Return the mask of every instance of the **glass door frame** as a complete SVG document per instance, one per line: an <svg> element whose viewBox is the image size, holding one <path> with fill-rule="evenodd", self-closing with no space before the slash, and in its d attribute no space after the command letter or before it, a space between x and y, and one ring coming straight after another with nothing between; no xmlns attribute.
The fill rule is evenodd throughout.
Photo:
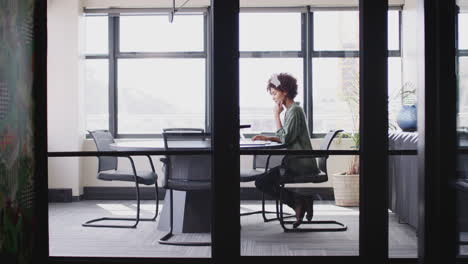
<svg viewBox="0 0 468 264"><path fill-rule="evenodd" d="M424 17L423 23L424 27L424 89L418 90L418 129L419 133L418 146L419 181L419 222L418 243L418 258L421 263L455 263L457 237L456 230L456 203L454 185L456 177L457 140L456 127L457 103L456 62L456 22L456 7L455 0L444 1L426 0L424 4L424 10L418 10Z"/></svg>
<svg viewBox="0 0 468 264"><path fill-rule="evenodd" d="M212 259L200 259L161 258L157 259L73 258L52 258L48 256L47 173L47 68L47 1L36 1L35 28L35 50L37 56L35 62L35 144L37 204L38 215L37 247L34 251L37 257L49 263L220 263L235 261L258 262L259 257L240 257L239 192L238 175L234 172L239 171L238 125L239 69L238 24L239 0L226 1L211 0L213 52L208 58L213 64L212 80L214 88L212 92L213 108L212 112L214 145L213 150L214 166L213 196ZM419 260L428 263L455 263L456 234L455 229L455 200L450 187L451 175L455 175L456 133L456 108L451 106L456 103L455 56L455 1L425 0L423 13L425 37L425 87L419 94L418 127L422 136L418 148L420 166L425 168L419 172L420 186L424 188L419 198L421 229L418 235ZM313 256L296 258L318 261L322 263L341 263L345 261L361 259L366 262L385 263L400 263L406 260L388 259L388 205L387 187L388 171L382 169L388 167L387 111L386 107L387 83L387 20L388 0L359 0L360 17L361 123L361 161L360 256L327 257ZM405 262L416 263L416 259L409 259ZM441 223L444 227L443 231L433 232L440 229ZM272 260L279 257L263 257Z"/></svg>

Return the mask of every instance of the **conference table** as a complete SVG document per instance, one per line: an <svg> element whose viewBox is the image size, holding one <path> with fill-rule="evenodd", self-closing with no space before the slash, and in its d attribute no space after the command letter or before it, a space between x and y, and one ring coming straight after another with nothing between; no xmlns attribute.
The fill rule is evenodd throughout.
<svg viewBox="0 0 468 264"><path fill-rule="evenodd" d="M173 233L208 233L211 229L211 193L208 191L174 191L173 194L174 203L173 212L174 217L173 228ZM118 151L165 151L163 138L154 140L135 141L121 141L110 144L112 149ZM249 139L241 139L240 144L240 150L271 149L282 149L286 146L280 143L263 141L252 141ZM158 230L169 231L169 209L170 197L169 192L166 192L163 207L160 214L158 224ZM181 142L180 148L186 150L208 149L210 146L210 142L201 144L200 142ZM161 178L165 175L157 175Z"/></svg>

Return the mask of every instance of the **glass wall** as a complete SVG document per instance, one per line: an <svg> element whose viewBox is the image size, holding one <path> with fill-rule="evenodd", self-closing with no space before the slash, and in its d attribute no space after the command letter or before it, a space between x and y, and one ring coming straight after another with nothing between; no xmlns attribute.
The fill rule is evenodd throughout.
<svg viewBox="0 0 468 264"><path fill-rule="evenodd" d="M95 13L91 10L75 10L65 1L50 3L48 15L49 62L53 67L48 68L48 123L49 253L50 257L170 258L211 258L211 195L212 145L210 128L206 126L208 85L207 40L207 9L197 9L192 12L176 14L171 23L164 9L153 9L143 13L136 13L131 9L124 9L125 13ZM191 155L169 155L167 151L192 150ZM100 156L95 152L118 151L120 156ZM97 156L86 155L82 152L92 153ZM73 157L65 156L73 151ZM177 130L181 128L194 130Z"/></svg>
<svg viewBox="0 0 468 264"><path fill-rule="evenodd" d="M265 91L272 73L288 72L297 78L298 95L294 100L302 106L306 115L313 149L320 149L326 134L331 130L344 129L332 142L329 149L354 150L359 147L359 15L357 9L324 9L317 10L279 11L275 13L260 10L256 13L251 10L240 14L240 47L241 51L240 74L240 100L241 124L249 124L250 128L241 130L247 137L260 133L274 138L277 129L274 118L272 97ZM347 231L327 233L303 233L297 243L286 240L282 244L280 233L285 231L277 221L272 221L274 214L261 215L262 207L261 194L253 181L241 182L241 217L242 229L241 238L243 255L358 255L359 213L359 175L349 175L356 172L358 159L352 156L330 156L327 161L328 181L318 184L307 183L294 186L305 192L313 193L315 215L312 220L334 220L347 225ZM388 67L389 121L391 149L401 148L412 149L417 141L405 139L409 144L392 142L395 135L412 135L416 132L403 132L397 121L403 105L414 105L417 85L416 58L402 59L403 46L406 42L408 53L416 44L409 32L411 28L404 28L407 39L404 43L401 38L404 25L403 15L404 9L393 8L388 13ZM405 185L402 181L403 172L399 171L405 163L414 164L414 156L390 157L390 187L389 225L390 231L389 244L391 257L416 257L417 249L414 211L409 215L410 206L400 207L406 203L416 206L415 191L417 167L406 168L411 184ZM255 156L242 155L241 160L241 172L252 168L263 169L262 162L266 156ZM266 194L265 211L276 212L274 199ZM265 237L272 233L278 234L278 240L270 245ZM272 28L287 35L285 38L269 40L275 36ZM272 156L269 166L273 167L281 161L281 156ZM291 214L294 221L295 211L286 205L284 211ZM285 118L282 112L281 121Z"/></svg>
<svg viewBox="0 0 468 264"><path fill-rule="evenodd" d="M118 142L145 144L144 148L156 143L164 150L163 128L199 128L210 132L210 99L210 73L208 23L207 13L177 15L171 24L165 14L136 14L88 15L84 17L85 31L83 109L86 130L109 129ZM313 9L299 7L288 9L241 9L239 20L240 50L239 74L240 84L240 123L251 126L240 131L248 141L255 135L261 134L274 137L278 128L273 114L274 102L266 88L273 73L288 73L297 80L297 95L294 99L304 113L308 140L314 150L357 150L359 145L359 14L356 8L328 8ZM358 160L352 155L330 155L326 160L326 168L316 163L328 178L314 183L300 183L292 186L307 198L298 197L305 209L304 222L298 228L309 228L307 216L313 207L313 221L329 220L338 222L342 232L308 232L291 234L283 228L277 220L269 221L277 216L275 202L271 196L265 195L266 221L261 213L248 214L262 209L262 193L256 189L255 180L241 182L241 215L241 230L242 256L276 255L355 256L359 255L359 171L354 170ZM74 196L83 196L85 201L75 208L54 204L51 208L51 254L58 256L70 254L76 256L211 257L211 248L207 246L178 251L157 242L168 231L170 201L168 187L160 197L161 213L155 222L140 222L135 232L127 232L114 229L97 229L83 228L79 225L97 215L135 215L137 206L133 199L133 184L118 182L104 182L97 178L98 161L95 157L83 158L74 165L79 172L73 180ZM390 126L400 131L396 119L402 105L408 100L406 94L417 85L411 83L403 68L401 32L402 10L392 9L389 13L389 102ZM188 192L175 192L172 200L177 203L174 213L178 221L174 241L209 240L210 210L206 205L209 197ZM404 224L405 220L390 209L390 227L397 231L390 236L391 255L395 252L395 256L411 256L413 248L396 244L402 239L413 239L415 232ZM65 239L66 231L56 227L65 211L70 210L68 216L79 231L76 238L85 241L71 253ZM241 155L241 170L264 170L266 155ZM151 154L160 187L166 187L167 156ZM155 211L153 187L142 188L144 200L140 209L145 218ZM124 236L132 246L144 245L144 249L114 252L107 247ZM323 149L326 136L332 130L342 130L327 148ZM296 206L283 205L288 220L295 220ZM136 168L150 168L147 157L136 157ZM94 142L83 138L83 150L96 150ZM119 157L119 168L131 170L131 163ZM271 157L269 168L279 165L283 156ZM58 176L64 169L56 164L50 171ZM284 126L287 109L283 109L280 117ZM195 203L188 208L182 204L190 202ZM60 187L61 183L54 182L51 187ZM329 226L316 224L319 229ZM150 139L153 143L141 142Z"/></svg>
<svg viewBox="0 0 468 264"><path fill-rule="evenodd" d="M322 149L326 134L331 130L343 129L343 133L336 134L328 149L355 150L359 123L359 81L358 52L359 26L357 7L354 11L331 9L309 10L305 8L277 9L271 11L258 9L241 10L239 19L240 51L240 122L251 127L240 130L248 142L251 136L259 135L268 137L267 141L274 141L267 147L274 148L273 144L285 144L279 135L274 110L276 99L266 88L271 86L273 75L278 74L282 84L284 72L297 80L297 95L292 99L303 112L306 125L299 133L305 133L313 149ZM268 177L274 177L275 169L283 162L296 162L283 155L241 155L241 256L349 256L358 255L359 235L359 175L335 175L346 171L355 159L351 156L331 156L326 160L327 168L320 167L329 176L315 183L306 182L286 185L282 220L278 221L277 208L275 204L278 194L274 189L268 189ZM301 165L292 165L286 174L318 163L314 157L298 158ZM291 108L285 106L280 114L281 126L289 125ZM268 174L255 179L247 177L252 173L265 171L267 165ZM295 229L294 223L303 210L303 222ZM307 229L320 229L327 232L307 232ZM318 223L313 221L331 221L327 223Z"/></svg>

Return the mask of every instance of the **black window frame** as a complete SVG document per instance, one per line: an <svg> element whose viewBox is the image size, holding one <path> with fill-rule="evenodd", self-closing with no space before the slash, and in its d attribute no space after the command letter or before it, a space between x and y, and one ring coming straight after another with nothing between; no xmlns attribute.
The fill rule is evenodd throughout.
<svg viewBox="0 0 468 264"><path fill-rule="evenodd" d="M304 58L305 67L304 68L305 83L308 87L304 87L304 95L308 97L304 99L304 108L308 122L309 129L311 138L321 138L325 136L325 132L315 132L313 125L314 118L313 103L313 94L314 88L312 79L313 63L313 59L320 58L354 58L359 59L359 50L322 50L318 51L314 50L314 30L313 17L315 12L340 11L354 11L359 12L359 7L344 7L328 8L324 7L322 8L312 8L306 15L311 17L306 18L307 23L306 24L305 32L309 32L306 49L306 53L310 55L309 59ZM387 11L398 11L399 20L398 31L398 49L394 50L388 50L388 58L397 57L401 58L401 37L402 15L403 6L389 6Z"/></svg>
<svg viewBox="0 0 468 264"><path fill-rule="evenodd" d="M208 54L211 53L209 28L209 14L208 9L202 8L185 8L186 12L201 12L204 17L204 50L200 52L120 52L119 45L120 41L119 32L120 27L119 17L126 14L117 12L104 14L98 9L84 9L85 16L108 16L109 54L86 54L84 59L109 59L109 65L109 131L117 138L161 138L161 134L121 134L118 130L118 100L117 95L118 81L118 59L145 58L204 58L206 67L205 96L205 131L211 131L211 118L209 111L212 107L209 99L212 89L210 78L211 67ZM324 132L315 132L313 125L313 92L312 71L314 58L346 58L352 57L359 58L359 50L337 50L315 51L313 45L314 39L313 16L315 12L334 11L358 11L358 7L330 7L312 8L308 6L302 7L277 7L273 8L259 7L240 8L240 13L301 13L301 50L297 51L239 51L240 58L303 58L303 95L304 109L308 123L311 138L320 138L324 136ZM397 50L389 50L388 57L401 57L401 40L402 6L389 6L389 11L395 10L399 12L399 46ZM140 12L144 15L167 15L163 9L141 9ZM248 138L254 134L245 133Z"/></svg>
<svg viewBox="0 0 468 264"><path fill-rule="evenodd" d="M176 59L185 58L198 58L205 59L205 99L205 129L208 131L210 124L208 100L211 88L209 82L209 71L210 67L208 57L209 38L207 38L209 23L208 15L209 13L207 8L184 8L182 15L186 12L190 15L199 15L203 16L203 27L204 31L203 44L203 50L195 52L120 52L120 17L127 15L167 16L166 9L144 9L128 10L124 12L125 10L116 9L117 12L108 13L104 13L99 9L84 9L85 16L108 16L108 54L85 54L85 60L90 59L108 59L109 63L108 99L109 113L108 129L115 138L162 138L162 134L119 134L118 127L118 60L123 59L160 58L172 58ZM91 138L88 134L86 138ZM132 14L134 12L138 13Z"/></svg>

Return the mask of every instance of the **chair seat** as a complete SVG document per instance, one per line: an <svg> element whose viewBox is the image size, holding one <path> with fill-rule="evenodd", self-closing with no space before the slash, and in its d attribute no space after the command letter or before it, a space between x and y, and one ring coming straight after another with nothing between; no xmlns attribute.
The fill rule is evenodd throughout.
<svg viewBox="0 0 468 264"><path fill-rule="evenodd" d="M257 177L265 173L265 169L251 169L249 170L241 170L240 175L240 182L248 182L255 181Z"/></svg>
<svg viewBox="0 0 468 264"><path fill-rule="evenodd" d="M195 190L209 190L211 187L211 182L205 181L196 181L192 180L188 181L180 180L169 179L166 186L163 187L176 190L190 191Z"/></svg>
<svg viewBox="0 0 468 264"><path fill-rule="evenodd" d="M317 174L298 175L290 176L288 175L282 176L280 183L285 183L283 184L290 183L290 184L297 183L320 183L328 181L328 175L325 173L321 172Z"/></svg>
<svg viewBox="0 0 468 264"><path fill-rule="evenodd" d="M133 173L129 171L124 171L115 170L111 171L103 171L98 173L97 178L101 180L112 181L127 181L134 182L134 177ZM154 172L150 171L137 171L137 175L138 183L148 185L156 184L155 183L157 176Z"/></svg>

